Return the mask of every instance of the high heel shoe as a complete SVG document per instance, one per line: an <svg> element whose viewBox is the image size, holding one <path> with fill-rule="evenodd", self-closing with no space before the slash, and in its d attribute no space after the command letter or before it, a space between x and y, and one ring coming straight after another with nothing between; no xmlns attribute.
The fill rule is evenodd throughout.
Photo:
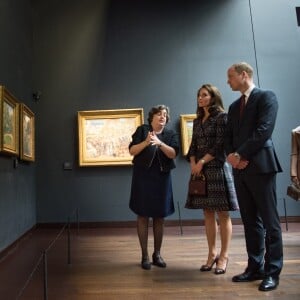
<svg viewBox="0 0 300 300"><path fill-rule="evenodd" d="M144 257L143 259L142 257L141 265L142 269L149 270L151 269L151 264L148 257Z"/></svg>
<svg viewBox="0 0 300 300"><path fill-rule="evenodd" d="M211 264L211 265L206 264L201 266L200 271L204 272L207 271L211 271L211 270L215 263L217 263L218 259L218 256L214 258Z"/></svg>
<svg viewBox="0 0 300 300"><path fill-rule="evenodd" d="M167 265L166 264L163 259L159 253L153 253L152 258L153 262L152 260L152 264L162 268L166 268Z"/></svg>
<svg viewBox="0 0 300 300"><path fill-rule="evenodd" d="M227 267L229 259L230 258L224 258L225 261L226 259L226 263L224 268L219 268L221 267L216 266L214 274L215 273L217 275L225 274L226 272Z"/></svg>

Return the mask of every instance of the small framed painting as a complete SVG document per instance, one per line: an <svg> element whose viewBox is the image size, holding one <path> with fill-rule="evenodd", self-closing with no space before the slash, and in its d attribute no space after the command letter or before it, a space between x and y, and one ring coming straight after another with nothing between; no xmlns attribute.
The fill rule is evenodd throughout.
<svg viewBox="0 0 300 300"><path fill-rule="evenodd" d="M0 152L3 153L14 156L19 156L19 103L15 97L3 86L0 86Z"/></svg>
<svg viewBox="0 0 300 300"><path fill-rule="evenodd" d="M20 106L20 159L27 161L35 161L35 118L34 114L25 104L21 103Z"/></svg>
<svg viewBox="0 0 300 300"><path fill-rule="evenodd" d="M193 121L196 117L196 114L187 114L185 115L180 115L180 121L181 133L182 153L184 155L186 155L188 152L192 138L193 130Z"/></svg>

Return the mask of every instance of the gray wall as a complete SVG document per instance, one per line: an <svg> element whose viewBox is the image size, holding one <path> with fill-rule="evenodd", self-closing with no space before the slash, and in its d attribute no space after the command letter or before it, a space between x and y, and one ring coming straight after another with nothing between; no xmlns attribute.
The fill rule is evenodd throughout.
<svg viewBox="0 0 300 300"><path fill-rule="evenodd" d="M0 70L1 78L10 82L11 89L30 102L28 104L36 114L36 162L13 170L10 158L1 158L0 205L6 207L1 216L17 219L23 210L17 206L16 213L9 209L7 203L16 202L15 206L23 204L23 197L28 202L37 204L36 212L33 204L23 213L32 222L44 223L51 222L64 222L74 209L78 207L81 221L90 222L135 220L135 216L128 208L131 178L131 166L78 167L77 111L86 110L134 108L143 107L145 114L154 105L161 103L170 106L172 119L169 126L179 131L179 115L196 112L196 91L202 83L211 82L219 87L223 95L226 108L239 96L226 85L226 70L235 61L246 60L256 68L256 57L259 77L254 79L261 87L273 89L278 95L280 107L274 140L284 172L278 175L278 191L280 216L284 215L283 201L289 181L290 131L299 125L299 101L297 95L300 73L300 33L297 25L295 9L298 1L272 0L211 0L207 1L167 0L163 1L117 0L106 1L54 0L32 1L32 19L28 1L19 2L6 0L6 6L15 5L5 9L19 20L12 25L12 19L8 16L1 20L7 28L2 30L8 38L13 30L29 43L20 45L20 39L10 40L10 48L18 48L19 52L1 50L1 63L13 65ZM173 172L175 204L179 203L182 219L203 219L202 211L184 209L187 182L189 174L189 166L181 155L177 159L177 167ZM300 216L300 205L287 197L287 212L289 216ZM21 174L24 181L31 181L15 191L12 183L7 187L7 181L17 181ZM31 101L31 91L42 91L40 102ZM73 163L73 170L64 172L62 164L66 161ZM19 62L25 65L22 70L26 76L19 78ZM0 235L7 237L9 233L0 225ZM33 50L31 46L30 19L33 27ZM14 236L20 235L20 230L12 229ZM8 199L2 200L3 186ZM168 219L177 219L177 212ZM28 227L22 222L22 232ZM1 239L0 246L9 242ZM239 213L232 213L233 217L239 218ZM6 178L7 168L11 179ZM26 26L19 24L22 19ZM251 21L253 21L254 41ZM33 64L29 63L33 55Z"/></svg>
<svg viewBox="0 0 300 300"><path fill-rule="evenodd" d="M170 126L179 131L179 114L195 113L197 88L204 82L211 82L217 85L223 94L226 107L238 96L226 85L226 70L233 62L245 60L256 66L249 1L158 1L121 0L117 1L87 1L83 6L82 1L64 1L61 6L58 1L36 1L34 19L35 31L36 85L44 93L37 109L39 117L38 136L41 141L38 145L37 208L37 222L52 222L63 221L69 212L79 207L81 221L123 221L136 219L128 208L132 167L106 167L78 168L76 112L81 110L130 108L143 107L146 114L152 105L164 103L170 106L172 119ZM299 106L296 92L300 70L299 33L293 1L256 0L251 2L259 77L261 87L273 89L279 97L280 109L274 139L284 170L278 177L279 214L284 215L282 199L285 195L289 180L290 130L297 126L299 121L294 108ZM175 204L180 204L182 219L202 218L202 211L187 211L184 207L189 166L180 155L177 160L177 168L173 173ZM300 206L288 198L288 215L299 215ZM71 161L74 165L73 171L64 171L62 165L64 161ZM176 213L169 219L177 219ZM232 217L240 217L237 212Z"/></svg>
<svg viewBox="0 0 300 300"><path fill-rule="evenodd" d="M0 0L0 34L1 38L0 49L0 85L3 85L14 94L17 99L27 105L34 111L35 107L31 104L32 82L32 37L31 14L31 7L29 1L25 0ZM6 246L10 244L36 224L36 189L35 176L36 164L21 163L15 169L12 157L0 155L0 251Z"/></svg>

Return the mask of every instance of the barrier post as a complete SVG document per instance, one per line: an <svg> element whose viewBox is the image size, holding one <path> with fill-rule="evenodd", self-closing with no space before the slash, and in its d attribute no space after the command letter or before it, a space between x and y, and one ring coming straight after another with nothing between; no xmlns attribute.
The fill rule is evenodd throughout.
<svg viewBox="0 0 300 300"><path fill-rule="evenodd" d="M79 222L79 211L77 207L76 211L76 215L77 227L77 235L79 235L79 225L80 227Z"/></svg>
<svg viewBox="0 0 300 300"><path fill-rule="evenodd" d="M44 300L48 300L48 278L47 261L47 252L45 251L43 251L43 257L44 273Z"/></svg>
<svg viewBox="0 0 300 300"><path fill-rule="evenodd" d="M71 245L70 240L70 217L68 217L68 265L72 264L71 263L71 249L69 248L71 247L70 243Z"/></svg>
<svg viewBox="0 0 300 300"><path fill-rule="evenodd" d="M288 230L288 225L287 216L286 205L286 201L284 196L283 200L284 204L285 216L286 230L287 232Z"/></svg>
<svg viewBox="0 0 300 300"><path fill-rule="evenodd" d="M181 235L183 235L182 224L181 220L181 216L179 203L177 200L178 211L179 219L180 229Z"/></svg>

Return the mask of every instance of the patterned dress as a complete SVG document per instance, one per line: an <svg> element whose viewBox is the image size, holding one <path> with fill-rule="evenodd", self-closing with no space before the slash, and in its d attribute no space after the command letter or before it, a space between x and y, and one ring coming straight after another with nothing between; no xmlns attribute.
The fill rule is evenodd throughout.
<svg viewBox="0 0 300 300"><path fill-rule="evenodd" d="M187 159L189 162L191 156L195 156L196 162L200 160L207 152L215 158L204 165L203 171L206 177L207 185L207 196L192 196L188 195L185 207L189 209L202 209L218 211L231 211L238 210L238 207L236 194L230 167L226 160L224 148L224 136L227 118L227 114L223 112L219 112L215 115L211 115L203 124L201 119L198 118L193 121L193 134L191 144L187 155Z"/></svg>

